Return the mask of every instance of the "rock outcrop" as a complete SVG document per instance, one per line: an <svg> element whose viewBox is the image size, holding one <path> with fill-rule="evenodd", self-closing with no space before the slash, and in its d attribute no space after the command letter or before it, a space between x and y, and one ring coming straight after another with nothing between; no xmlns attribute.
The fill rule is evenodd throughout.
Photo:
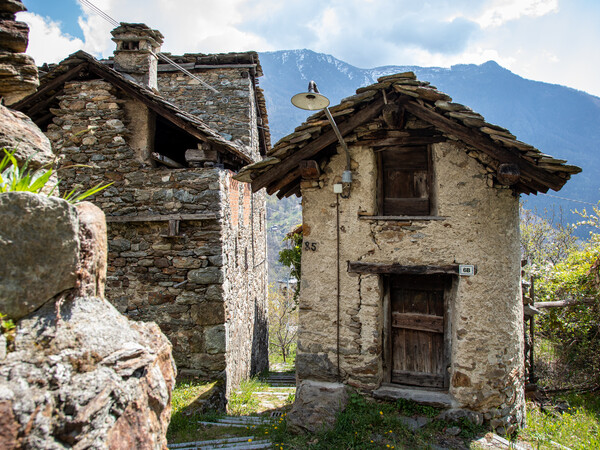
<svg viewBox="0 0 600 450"><path fill-rule="evenodd" d="M10 151L16 150L15 157L21 165L28 160L28 167L33 170L49 164L55 159L49 140L31 119L21 112L15 111L0 105L0 140L0 159L5 155L1 150L5 148Z"/></svg>
<svg viewBox="0 0 600 450"><path fill-rule="evenodd" d="M29 28L26 23L16 21L15 13L27 10L20 0L0 0L0 95L3 99L5 105L11 105L35 91L39 85L38 72L34 60L29 56L23 53L27 49Z"/></svg>
<svg viewBox="0 0 600 450"><path fill-rule="evenodd" d="M171 345L155 324L129 321L103 298L104 282L106 275L106 224L102 210L89 203L57 206L64 200L37 198L38 202L19 192L20 201L10 202L3 199L14 195L0 194L3 203L24 204L20 228L36 229L37 236L21 236L21 245L38 246L37 241L46 242L55 237L56 228L73 229L73 236L60 238L78 245L77 277L73 287L43 301L53 291L45 291L23 281L31 288L27 295L38 296L41 306L18 321L15 336L0 364L0 449L30 448L61 449L67 448L166 449L166 430L170 417L170 398L175 379L175 368L171 353ZM24 222L42 222L28 205L45 204L47 199L54 209L68 212L53 225L40 230ZM71 273L72 257L54 259L56 272ZM0 241L7 233L10 223L0 225ZM8 306L3 297L0 301L0 312ZM0 217L6 216L0 205ZM79 226L73 227L73 215Z"/></svg>

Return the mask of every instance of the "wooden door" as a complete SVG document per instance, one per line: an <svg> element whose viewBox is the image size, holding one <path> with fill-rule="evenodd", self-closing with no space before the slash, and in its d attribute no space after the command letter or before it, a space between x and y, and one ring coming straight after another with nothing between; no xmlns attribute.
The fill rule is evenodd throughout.
<svg viewBox="0 0 600 450"><path fill-rule="evenodd" d="M445 344L444 340L445 320L445 293L450 284L449 277L440 275L403 276L390 276L391 363L391 382L406 385L442 388L447 386Z"/></svg>

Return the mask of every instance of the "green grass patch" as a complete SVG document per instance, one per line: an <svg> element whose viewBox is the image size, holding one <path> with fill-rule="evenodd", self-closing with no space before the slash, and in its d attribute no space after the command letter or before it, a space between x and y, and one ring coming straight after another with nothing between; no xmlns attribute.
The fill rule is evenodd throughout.
<svg viewBox="0 0 600 450"><path fill-rule="evenodd" d="M520 438L536 445L540 449L551 449L557 447L551 443L555 442L572 449L595 449L600 448L600 394L595 393L587 394L573 394L557 397L558 402L567 402L568 406L566 411L561 413L549 407L544 410L532 403L527 404L527 427L520 434Z"/></svg>
<svg viewBox="0 0 600 450"><path fill-rule="evenodd" d="M288 430L285 418L274 424L270 434L276 448L291 449L328 449L423 449L430 448L428 441L432 435L430 430L413 432L401 421L402 414L395 403L380 403L357 394L352 394L345 411L339 414L335 427L331 430L309 435L304 434L294 435ZM413 407L406 403L405 408Z"/></svg>
<svg viewBox="0 0 600 450"><path fill-rule="evenodd" d="M259 399L253 395L254 392L268 389L269 385L255 377L250 379L242 381L238 390L231 394L228 403L228 414L236 416L257 414L260 403Z"/></svg>

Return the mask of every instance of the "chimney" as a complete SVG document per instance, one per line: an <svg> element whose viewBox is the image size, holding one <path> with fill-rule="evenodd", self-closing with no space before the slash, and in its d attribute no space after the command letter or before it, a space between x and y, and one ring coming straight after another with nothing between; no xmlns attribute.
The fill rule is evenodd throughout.
<svg viewBox="0 0 600 450"><path fill-rule="evenodd" d="M157 76L158 63L156 55L160 50L161 45L163 42L163 35L157 30L153 30L144 24L126 23L121 23L119 27L115 28L111 33L117 46L114 52L114 69L120 72L130 75L138 82L156 91L158 87Z"/></svg>

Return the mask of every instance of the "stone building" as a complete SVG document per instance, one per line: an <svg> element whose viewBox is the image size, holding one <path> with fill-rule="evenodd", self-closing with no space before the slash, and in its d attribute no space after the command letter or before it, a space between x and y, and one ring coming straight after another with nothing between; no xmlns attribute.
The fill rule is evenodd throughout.
<svg viewBox="0 0 600 450"><path fill-rule="evenodd" d="M360 89L331 110L350 150L347 157L322 111L308 118L294 133L280 140L261 163L245 167L235 178L250 183L253 191L302 196L303 236L300 325L296 365L299 384L295 409L289 416L293 424L308 428L306 417L315 417L315 390L323 405L341 383L367 391L380 398L406 398L448 408L451 417L465 416L477 422L489 421L499 433L511 432L524 421L523 358L523 310L520 281L519 195L560 189L579 168L565 164L516 139L508 130L485 122L483 117L408 73L380 78L378 83ZM342 183L342 173L351 170L352 183Z"/></svg>
<svg viewBox="0 0 600 450"><path fill-rule="evenodd" d="M27 114L45 131L58 157L63 192L82 184L86 189L99 183L114 183L92 200L104 210L108 224L109 259L106 297L131 319L156 322L172 342L179 375L226 380L227 391L238 385L240 380L268 367L266 312L266 286L265 193L252 194L248 186L231 178L241 166L259 160L270 144L264 98L257 80L263 73L256 52L230 54L167 56L181 68L157 60L164 37L144 24L123 24L111 32L117 47L112 58L99 61L80 50L56 66L44 66L39 90L13 106Z"/></svg>

